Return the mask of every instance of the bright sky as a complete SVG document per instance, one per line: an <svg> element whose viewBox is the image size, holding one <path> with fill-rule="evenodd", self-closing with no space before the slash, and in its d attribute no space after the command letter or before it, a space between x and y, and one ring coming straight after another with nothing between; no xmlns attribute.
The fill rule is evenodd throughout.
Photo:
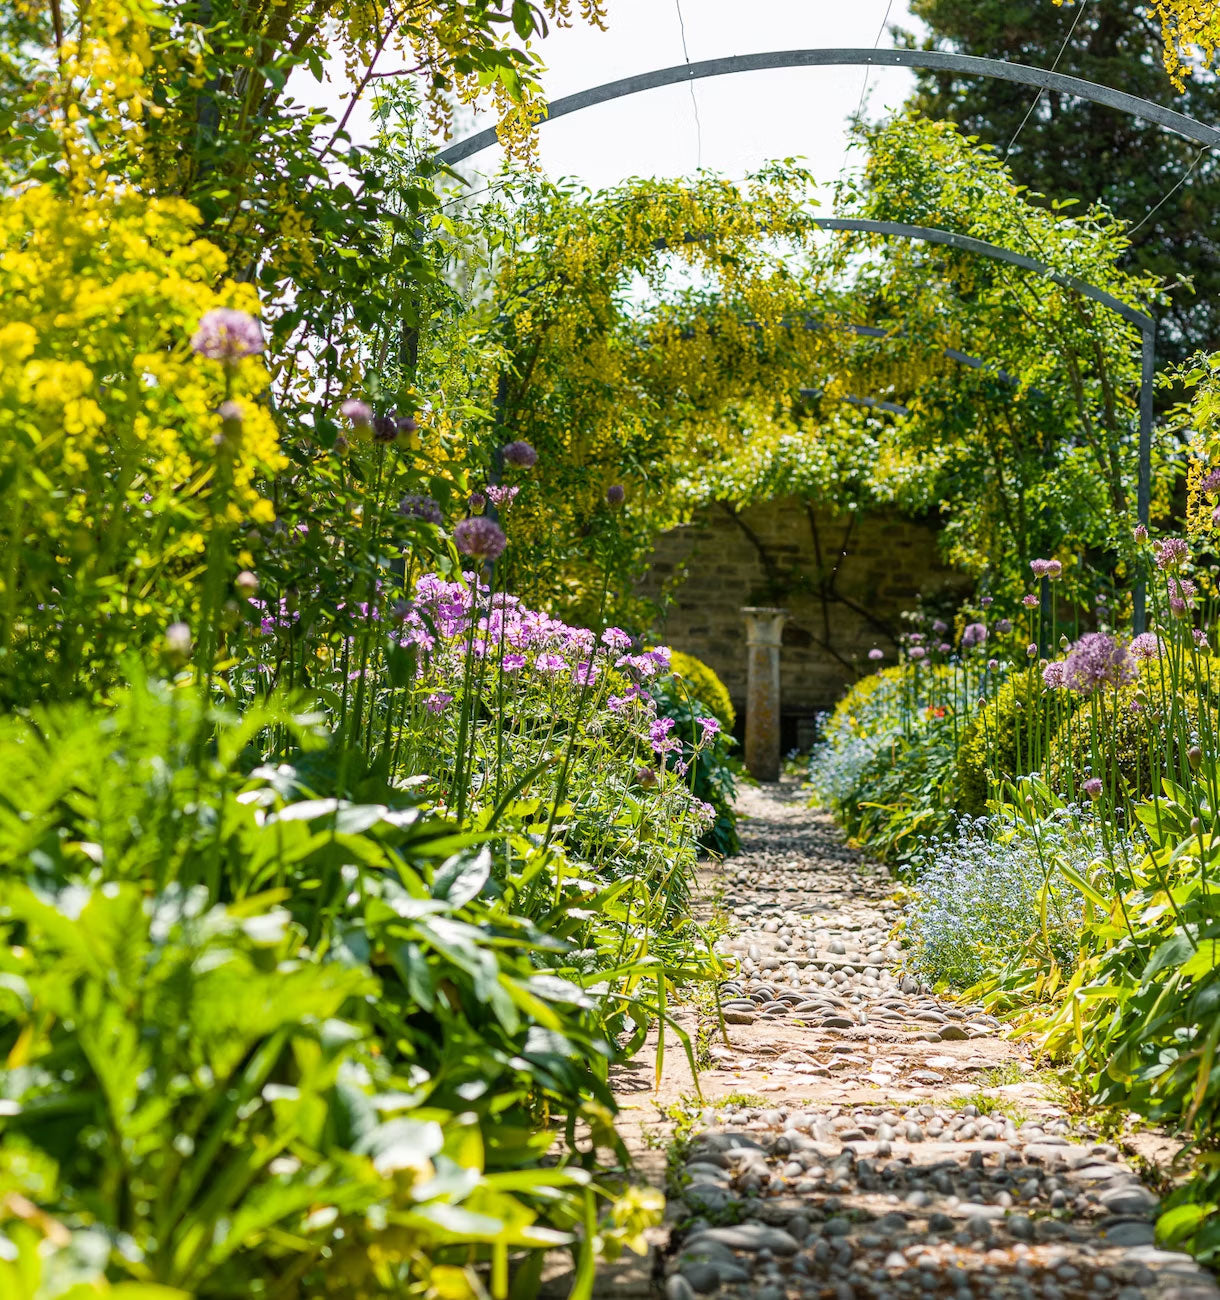
<svg viewBox="0 0 1220 1300"><path fill-rule="evenodd" d="M736 177L774 158L802 157L821 183L832 183L846 162L847 119L856 111L867 74L869 115L875 118L901 105L913 83L909 70L844 67L782 70L714 78L692 83L700 123L697 129L690 85L665 87L576 113L540 128L541 162L550 175L577 177L596 189L632 176L674 176L690 173L699 165ZM891 46L888 23L917 28L904 0L752 0L681 0L688 54L692 61L747 52L820 47ZM539 47L549 69L543 81L549 98L557 98L594 85L685 61L676 0L608 0L609 26L605 33L581 25L553 32ZM493 148L462 163L461 171L496 170L501 154ZM367 119L361 113L351 121L355 139L367 132ZM343 88L332 85L324 98L333 108Z"/></svg>

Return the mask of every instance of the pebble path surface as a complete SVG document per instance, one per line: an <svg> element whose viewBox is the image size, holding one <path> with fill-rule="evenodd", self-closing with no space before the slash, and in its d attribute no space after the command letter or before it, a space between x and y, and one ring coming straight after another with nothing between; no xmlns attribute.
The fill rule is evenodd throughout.
<svg viewBox="0 0 1220 1300"><path fill-rule="evenodd" d="M701 1081L705 1098L671 1168L671 1239L659 1262L657 1283L668 1300L714 1294L753 1300L1011 1297L1023 1300L1218 1300L1220 1287L1187 1256L1156 1247L1153 1229L1158 1200L1111 1143L1066 1115L1031 1074L1028 1061L983 1009L937 999L902 970L900 949L891 936L899 911L888 874L848 848L830 818L810 809L794 782L744 791L743 850L705 883L704 894L731 922L718 947L738 958L740 968L721 991L731 1044L716 1043Z"/></svg>

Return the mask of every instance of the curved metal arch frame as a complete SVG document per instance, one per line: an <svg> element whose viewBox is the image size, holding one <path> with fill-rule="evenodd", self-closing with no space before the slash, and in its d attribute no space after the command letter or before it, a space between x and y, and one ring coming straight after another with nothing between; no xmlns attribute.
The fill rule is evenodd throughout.
<svg viewBox="0 0 1220 1300"><path fill-rule="evenodd" d="M902 67L980 75L1062 93L1094 102L1152 123L1210 148L1220 146L1220 130L1144 99L1093 82L1022 64L939 51L894 49L834 48L778 51L737 55L659 69L589 88L549 103L545 123L592 106L665 86L736 73L804 67L845 66ZM494 126L460 139L437 153L438 160L447 164L458 162L498 142Z"/></svg>
<svg viewBox="0 0 1220 1300"><path fill-rule="evenodd" d="M838 66L910 67L983 76L1056 91L1103 105L1164 128L1211 149L1220 145L1220 131L1160 105L1106 86L1027 65L938 51L843 48L782 51L741 55L668 67L593 87L549 103L545 123L592 106L661 87L721 75L799 67ZM1150 505L1150 469L1155 371L1156 321L1101 290L1016 252L947 231L909 225L842 218L820 218L813 222L825 229L854 230L923 240L994 258L1043 275L1114 310L1142 332L1142 369L1139 408L1139 456L1137 518L1147 525ZM497 142L496 128L486 128L437 152L437 161L447 164L458 162ZM1145 626L1145 590L1141 579L1134 593L1134 626L1139 633Z"/></svg>

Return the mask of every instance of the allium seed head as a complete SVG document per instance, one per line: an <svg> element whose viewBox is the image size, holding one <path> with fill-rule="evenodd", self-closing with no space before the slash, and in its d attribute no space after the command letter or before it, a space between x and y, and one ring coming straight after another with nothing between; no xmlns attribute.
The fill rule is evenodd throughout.
<svg viewBox="0 0 1220 1300"><path fill-rule="evenodd" d="M265 349L258 321L246 312L230 308L217 308L206 312L200 320L198 327L191 340L191 346L199 355L231 365L244 358L262 353Z"/></svg>

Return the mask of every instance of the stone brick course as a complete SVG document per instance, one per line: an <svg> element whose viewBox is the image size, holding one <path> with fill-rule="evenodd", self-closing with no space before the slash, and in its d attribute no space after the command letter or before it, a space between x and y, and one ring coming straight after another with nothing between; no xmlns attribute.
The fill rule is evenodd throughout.
<svg viewBox="0 0 1220 1300"><path fill-rule="evenodd" d="M693 523L660 535L640 592L658 603L662 612L655 630L665 643L703 659L723 678L736 708L743 711L746 697L746 644L742 605L780 605L789 611L781 659L783 712L793 718L830 708L858 671L869 671L868 650L877 645L893 663L902 610L912 608L918 596L941 595L951 604L970 589L969 579L944 565L937 550L937 531L933 525L894 516L863 515L850 518L819 509L810 516L803 501L789 498L743 509L736 517L722 507L709 508Z"/></svg>

